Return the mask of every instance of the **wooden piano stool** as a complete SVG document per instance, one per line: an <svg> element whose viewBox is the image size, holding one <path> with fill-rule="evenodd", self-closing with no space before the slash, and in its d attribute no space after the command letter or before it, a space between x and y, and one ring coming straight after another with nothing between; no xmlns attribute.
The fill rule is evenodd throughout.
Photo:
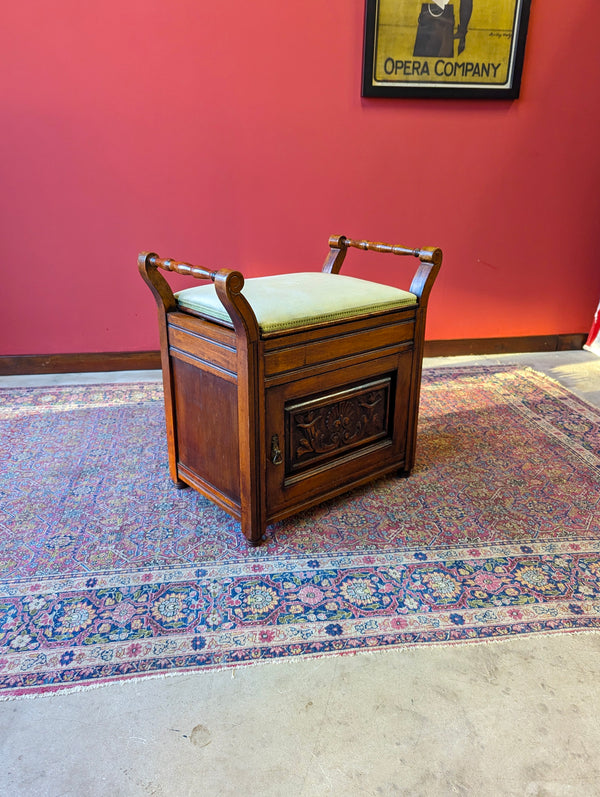
<svg viewBox="0 0 600 797"><path fill-rule="evenodd" d="M331 236L329 252L321 271L246 279L239 272L226 269L214 271L144 253L139 256L139 268L158 305L170 473L176 487L192 486L239 520L248 543L258 546L268 525L385 474L409 475L414 462L427 300L443 259L440 248L416 249ZM353 248L418 258L419 263L408 291L339 274L348 249ZM174 293L159 270L190 275L210 283Z"/></svg>

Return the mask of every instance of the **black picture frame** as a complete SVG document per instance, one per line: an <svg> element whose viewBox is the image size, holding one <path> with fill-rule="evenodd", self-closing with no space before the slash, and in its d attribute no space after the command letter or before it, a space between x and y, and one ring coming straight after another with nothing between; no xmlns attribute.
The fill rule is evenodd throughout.
<svg viewBox="0 0 600 797"><path fill-rule="evenodd" d="M365 15L362 90L362 97L415 98L514 99L519 98L531 0L434 0L430 3L419 0L365 0Z"/></svg>

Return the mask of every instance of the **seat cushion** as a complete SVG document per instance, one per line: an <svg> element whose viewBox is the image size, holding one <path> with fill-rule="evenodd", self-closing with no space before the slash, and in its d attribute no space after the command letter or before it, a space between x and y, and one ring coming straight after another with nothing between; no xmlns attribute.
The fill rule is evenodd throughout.
<svg viewBox="0 0 600 797"><path fill-rule="evenodd" d="M417 305L417 298L414 294L397 288L343 275L317 272L278 275L247 279L242 292L253 309L262 333L270 333L373 313ZM192 311L219 322L230 323L230 317L220 301L213 285L209 284L178 291L175 295L180 309Z"/></svg>

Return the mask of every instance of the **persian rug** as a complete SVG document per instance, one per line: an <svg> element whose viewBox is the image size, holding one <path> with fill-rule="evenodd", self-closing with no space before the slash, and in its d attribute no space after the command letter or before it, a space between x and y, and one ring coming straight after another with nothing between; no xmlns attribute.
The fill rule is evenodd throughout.
<svg viewBox="0 0 600 797"><path fill-rule="evenodd" d="M600 624L600 412L539 373L521 368L454 367L424 371L416 467L409 479L386 478L271 527L261 548L249 549L235 521L192 490L175 490L168 475L161 386L152 384L2 389L0 416L0 695L5 699L150 675L237 666L256 661L421 645L497 639L517 635L597 629Z"/></svg>

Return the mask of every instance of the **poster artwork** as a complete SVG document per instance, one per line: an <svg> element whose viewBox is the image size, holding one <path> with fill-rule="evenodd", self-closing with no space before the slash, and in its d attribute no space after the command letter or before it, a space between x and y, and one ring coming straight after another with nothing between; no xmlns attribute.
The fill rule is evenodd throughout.
<svg viewBox="0 0 600 797"><path fill-rule="evenodd" d="M432 0L428 3L417 0L367 0L363 94L367 96L405 96L418 93L424 96L465 96L465 90L471 96L518 96L530 0Z"/></svg>

